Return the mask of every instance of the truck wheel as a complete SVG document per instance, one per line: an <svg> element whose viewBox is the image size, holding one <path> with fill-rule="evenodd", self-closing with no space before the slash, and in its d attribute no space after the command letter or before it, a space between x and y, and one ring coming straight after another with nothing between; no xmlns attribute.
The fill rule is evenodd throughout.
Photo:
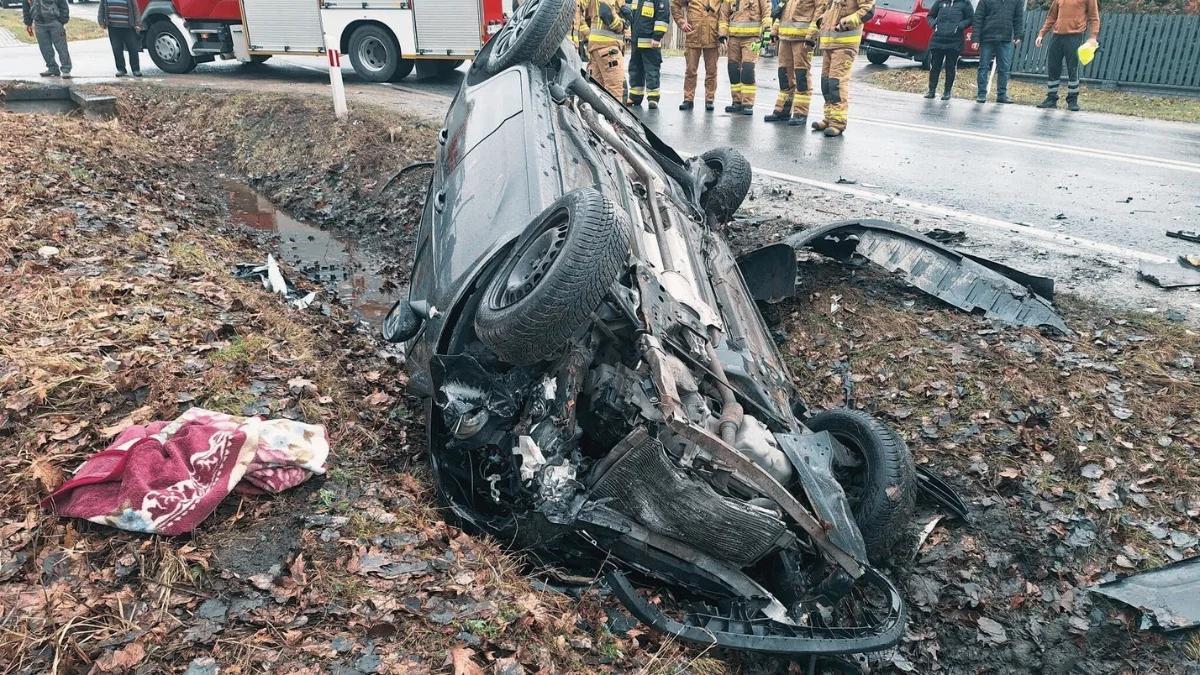
<svg viewBox="0 0 1200 675"><path fill-rule="evenodd" d="M163 20L153 23L149 29L146 42L151 58L159 69L165 72L173 74L184 74L194 70L196 63L182 35L170 21Z"/></svg>
<svg viewBox="0 0 1200 675"><path fill-rule="evenodd" d="M868 60L871 64L880 65L884 64L889 59L889 54L877 50L869 49L866 53Z"/></svg>
<svg viewBox="0 0 1200 675"><path fill-rule="evenodd" d="M249 63L253 65L259 65L264 63L270 59L272 55L252 55Z"/></svg>
<svg viewBox="0 0 1200 675"><path fill-rule="evenodd" d="M841 409L817 413L805 425L815 432L827 431L849 452L849 456L834 457L833 468L835 477L842 486L863 538L869 558L876 562L886 559L892 546L904 533L913 512L917 489L915 465L912 456L902 438L886 424L861 411Z"/></svg>
<svg viewBox="0 0 1200 675"><path fill-rule="evenodd" d="M484 68L488 75L494 75L518 64L528 62L540 67L548 63L567 36L576 12L576 2L572 0L525 0L517 9L512 17L490 41L491 45Z"/></svg>
<svg viewBox="0 0 1200 675"><path fill-rule="evenodd" d="M412 62L408 61L407 70L402 70L405 60L401 56L399 45L391 32L379 26L369 24L361 26L354 31L349 42L349 53L352 65L357 74L370 82L386 82L406 76L412 70Z"/></svg>
<svg viewBox="0 0 1200 675"><path fill-rule="evenodd" d="M561 353L571 337L585 325L628 263L630 227L626 217L613 203L594 188L581 188L567 193L538 215L496 272L483 294L474 322L478 338L504 362L517 366L535 363Z"/></svg>
<svg viewBox="0 0 1200 675"><path fill-rule="evenodd" d="M740 152L732 148L717 148L702 154L701 159L715 176L714 180L706 186L700 200L706 211L720 223L728 222L743 202L750 188L752 172L750 163Z"/></svg>

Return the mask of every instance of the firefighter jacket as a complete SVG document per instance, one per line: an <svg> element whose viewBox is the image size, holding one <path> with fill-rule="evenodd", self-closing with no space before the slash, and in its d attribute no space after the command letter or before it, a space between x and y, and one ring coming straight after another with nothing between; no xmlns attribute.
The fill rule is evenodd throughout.
<svg viewBox="0 0 1200 675"><path fill-rule="evenodd" d="M631 38L636 48L652 48L651 41L661 42L669 26L670 14L669 0L636 0L633 4L631 32Z"/></svg>
<svg viewBox="0 0 1200 675"><path fill-rule="evenodd" d="M692 30L684 34L684 47L689 49L696 48L714 48L718 46L718 18L722 0L671 0L671 15L677 24L681 26L685 21L690 24Z"/></svg>
<svg viewBox="0 0 1200 675"><path fill-rule="evenodd" d="M829 0L829 3L818 17L817 21L820 38L820 45L823 50L829 49L850 48L857 49L862 37L862 26L867 16L873 12L874 0Z"/></svg>
<svg viewBox="0 0 1200 675"><path fill-rule="evenodd" d="M777 23L775 29L775 33L781 41L807 41L815 44L818 37L818 31L816 23L819 0L782 0L778 10Z"/></svg>
<svg viewBox="0 0 1200 675"><path fill-rule="evenodd" d="M588 28L588 37L589 49L593 49L604 45L615 44L624 49L627 18L630 10L619 0L589 0L589 4L585 10L584 21Z"/></svg>
<svg viewBox="0 0 1200 675"><path fill-rule="evenodd" d="M589 0L574 0L576 7L575 17L571 28L570 39L577 45L588 42L590 28L585 18L585 13L589 4Z"/></svg>
<svg viewBox="0 0 1200 675"><path fill-rule="evenodd" d="M720 8L718 32L720 37L729 37L751 39L757 39L765 33L769 33L771 24L771 5L770 0L724 0Z"/></svg>

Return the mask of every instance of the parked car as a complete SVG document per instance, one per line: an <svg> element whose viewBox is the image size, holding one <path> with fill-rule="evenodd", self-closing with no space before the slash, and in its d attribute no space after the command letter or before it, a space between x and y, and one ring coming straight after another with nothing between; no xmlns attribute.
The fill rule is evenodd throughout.
<svg viewBox="0 0 1200 675"><path fill-rule="evenodd" d="M869 61L873 64L884 64L892 55L920 62L923 68L929 68L928 48L932 37L932 28L926 19L930 8L936 0L877 0L874 15L863 27L863 48ZM976 60L980 57L978 44L973 42L973 27L969 27L964 34L964 48L959 58ZM972 0L972 5L976 4L978 0Z"/></svg>
<svg viewBox="0 0 1200 675"><path fill-rule="evenodd" d="M509 541L542 569L568 570L559 580L603 578L632 614L653 628L691 641L780 654L851 654L883 649L899 641L905 627L905 603L893 583L873 566L906 528L917 490L914 463L901 437L883 422L857 410L810 412L802 402L734 258L719 233L750 190L751 166L736 150L725 148L684 160L585 74L577 49L564 40L574 16L575 0L526 0L474 61L445 118L417 239L409 293L382 322L385 339L406 343L411 390L425 397L430 468L438 496L464 526ZM782 257L791 263L789 285L795 281L795 252Z"/></svg>

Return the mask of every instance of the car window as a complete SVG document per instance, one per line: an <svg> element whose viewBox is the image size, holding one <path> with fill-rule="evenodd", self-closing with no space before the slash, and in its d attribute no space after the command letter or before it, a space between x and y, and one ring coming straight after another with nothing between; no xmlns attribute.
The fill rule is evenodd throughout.
<svg viewBox="0 0 1200 675"><path fill-rule="evenodd" d="M913 12L918 0L878 0L875 6L879 9L884 9L909 13Z"/></svg>

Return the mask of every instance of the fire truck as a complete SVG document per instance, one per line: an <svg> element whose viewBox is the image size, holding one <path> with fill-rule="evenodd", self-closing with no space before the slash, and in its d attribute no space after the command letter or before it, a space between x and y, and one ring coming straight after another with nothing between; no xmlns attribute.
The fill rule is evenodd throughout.
<svg viewBox="0 0 1200 675"><path fill-rule="evenodd" d="M503 0L137 0L143 19L143 44L158 68L169 73L189 73L197 64L220 59L234 59L246 63L262 63L274 55L326 55L328 43L349 57L354 70L365 80L376 82L399 81L416 69L420 77L450 72L477 53L490 36L498 31L505 21Z"/></svg>

